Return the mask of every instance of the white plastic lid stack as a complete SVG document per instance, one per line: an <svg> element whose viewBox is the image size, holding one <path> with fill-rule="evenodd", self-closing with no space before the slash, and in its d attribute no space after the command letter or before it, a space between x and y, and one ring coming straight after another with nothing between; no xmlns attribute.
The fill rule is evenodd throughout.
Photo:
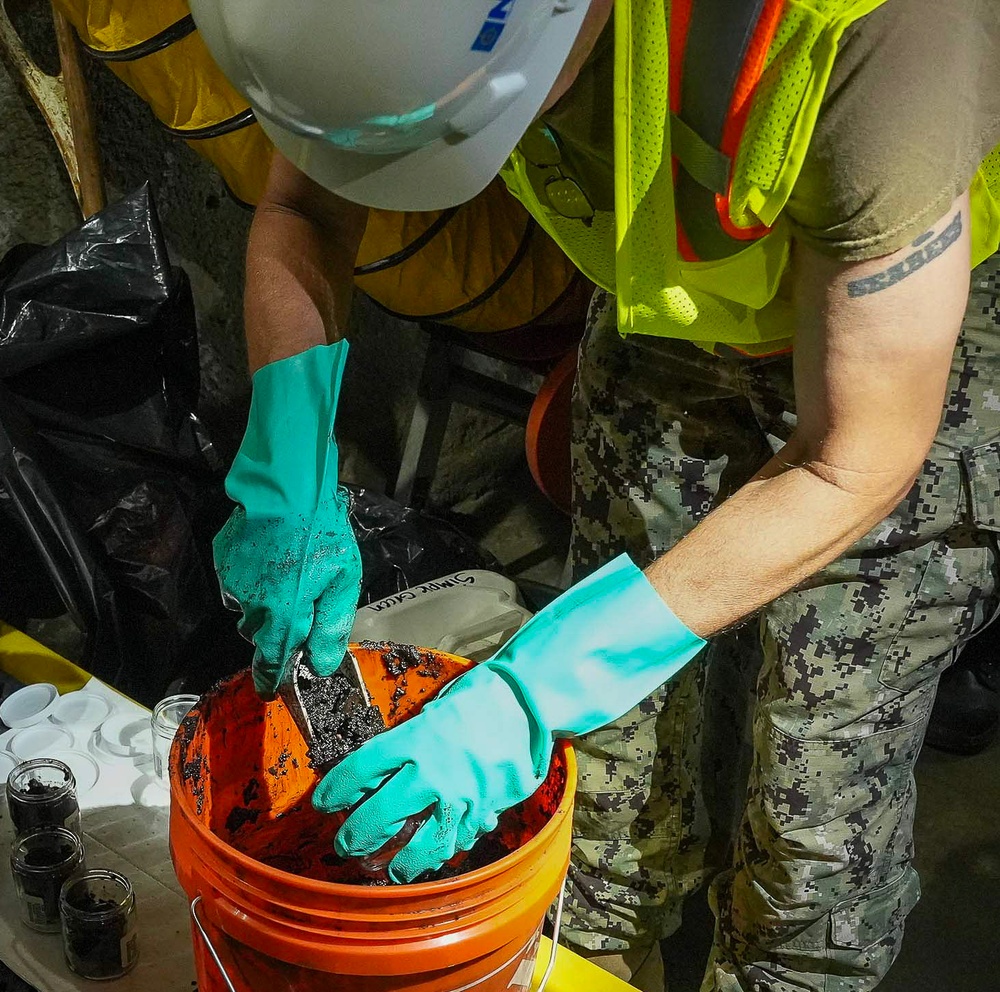
<svg viewBox="0 0 1000 992"><path fill-rule="evenodd" d="M27 727L46 719L55 707L59 698L58 689L50 683L38 683L26 686L12 693L0 706L0 722L11 728Z"/></svg>

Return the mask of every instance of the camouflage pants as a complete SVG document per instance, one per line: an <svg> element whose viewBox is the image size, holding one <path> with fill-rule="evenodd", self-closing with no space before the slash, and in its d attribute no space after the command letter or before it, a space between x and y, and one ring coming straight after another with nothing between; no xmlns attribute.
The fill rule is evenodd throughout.
<svg viewBox="0 0 1000 992"><path fill-rule="evenodd" d="M952 662L956 647L991 618L996 607L997 535L1000 524L1000 256L977 268L939 432L914 488L890 516L839 559L736 630L717 637L683 674L612 725L576 742L580 768L573 857L567 888L566 940L584 949L622 950L667 935L678 925L682 898L709 877L717 932L702 992L857 992L875 987L898 953L905 917L920 896L912 863L913 771L940 674ZM574 411L574 564L578 578L624 550L641 566L663 552L751 476L788 437L795 423L790 359L719 358L683 342L637 337L622 342L615 328L614 299L597 294L582 347Z"/></svg>

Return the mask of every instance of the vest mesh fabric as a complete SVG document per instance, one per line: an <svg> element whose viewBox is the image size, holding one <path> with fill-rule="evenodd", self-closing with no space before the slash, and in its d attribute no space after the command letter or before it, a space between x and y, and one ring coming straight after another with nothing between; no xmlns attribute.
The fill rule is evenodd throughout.
<svg viewBox="0 0 1000 992"><path fill-rule="evenodd" d="M535 218L543 229L554 239L582 273L595 284L611 292L615 292L614 232L615 214L605 211L597 211L589 224L562 216L550 207L541 185L538 172L516 148L499 174L509 190Z"/></svg>
<svg viewBox="0 0 1000 992"><path fill-rule="evenodd" d="M757 85L733 172L729 213L736 226L749 227L758 222L772 225L790 196L810 142L842 34L850 23L879 6L885 0L822 0L812 3L788 0L768 52L765 69Z"/></svg>
<svg viewBox="0 0 1000 992"><path fill-rule="evenodd" d="M1000 244L1000 147L996 147L982 162L971 187L970 205L971 213L971 250L973 266L977 265L991 255Z"/></svg>
<svg viewBox="0 0 1000 992"><path fill-rule="evenodd" d="M696 323L700 308L680 282L673 251L664 251L664 245L676 245L672 171L670 163L669 129L663 126L669 115L668 92L668 10L665 4L651 3L644 17L616 18L616 75L629 74L628 85L617 86L615 167L626 172L629 181L616 184L617 252L619 322L623 333L639 330L652 319L687 328ZM648 290L655 286L657 291L651 300Z"/></svg>

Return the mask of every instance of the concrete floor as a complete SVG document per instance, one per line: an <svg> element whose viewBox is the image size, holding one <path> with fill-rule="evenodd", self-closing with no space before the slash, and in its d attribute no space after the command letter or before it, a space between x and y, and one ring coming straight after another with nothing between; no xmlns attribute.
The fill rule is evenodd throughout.
<svg viewBox="0 0 1000 992"><path fill-rule="evenodd" d="M142 104L104 70L90 65L101 143L113 195L148 179L153 185L173 254L192 276L200 313L203 368L202 411L228 451L237 444L248 395L239 317L242 252L249 217L227 198L219 180L187 147L161 133ZM880 987L887 992L975 992L1000 987L1000 797L1000 743L978 758L954 759L928 751L920 759L917 849L925 897L910 918L904 951L891 977ZM541 558L530 574L550 583L559 579L568 530L566 521L535 491L523 461L520 429L490 417L456 409L432 498L439 509L457 515L465 529L506 563ZM420 368L425 340L418 329L389 319L361 300L356 308L354 358L344 397L345 476L376 486L392 475L412 403L412 385ZM0 64L0 255L19 240L50 241L77 221L70 189L40 118ZM682 934L668 945L674 992L696 990L709 923L697 901L692 902ZM0 976L0 990L20 988ZM376 398L370 382L382 384Z"/></svg>

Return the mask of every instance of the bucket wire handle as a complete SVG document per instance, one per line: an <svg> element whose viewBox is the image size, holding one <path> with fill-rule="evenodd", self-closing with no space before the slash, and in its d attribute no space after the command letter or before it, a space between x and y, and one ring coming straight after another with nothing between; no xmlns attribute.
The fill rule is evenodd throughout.
<svg viewBox="0 0 1000 992"><path fill-rule="evenodd" d="M538 987L537 992L544 992L556 964L565 892L564 887L559 893L553 921L553 932L549 960ZM225 982L229 992L237 992L212 942L199 917L197 908L202 899L201 895L197 895L190 903L190 911L192 918Z"/></svg>
<svg viewBox="0 0 1000 992"><path fill-rule="evenodd" d="M198 895L190 902L190 912L196 926L225 982L229 992L237 992L234 985L229 976L201 921L197 911L198 904L202 901L202 896Z"/></svg>
<svg viewBox="0 0 1000 992"><path fill-rule="evenodd" d="M537 992L544 992L553 971L556 963L561 926L565 892L565 882L559 893L553 920L553 932L549 960L538 987Z"/></svg>

